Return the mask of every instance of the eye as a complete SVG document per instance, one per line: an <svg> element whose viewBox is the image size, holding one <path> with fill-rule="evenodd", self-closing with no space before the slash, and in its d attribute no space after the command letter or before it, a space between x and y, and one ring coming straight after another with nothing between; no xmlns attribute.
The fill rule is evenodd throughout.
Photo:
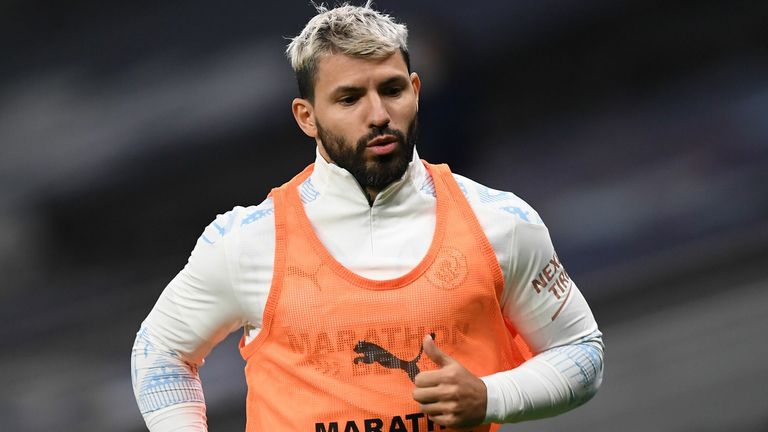
<svg viewBox="0 0 768 432"><path fill-rule="evenodd" d="M348 106L352 105L357 102L358 98L359 97L349 95L345 96L338 99L337 102L342 105Z"/></svg>
<svg viewBox="0 0 768 432"><path fill-rule="evenodd" d="M389 87L385 88L383 93L388 96L398 96L402 93L403 89L402 87L398 86L392 86L394 87Z"/></svg>

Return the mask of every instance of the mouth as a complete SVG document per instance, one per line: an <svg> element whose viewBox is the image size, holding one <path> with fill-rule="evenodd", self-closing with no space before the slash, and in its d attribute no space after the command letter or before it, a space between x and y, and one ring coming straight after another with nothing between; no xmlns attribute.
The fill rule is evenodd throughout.
<svg viewBox="0 0 768 432"><path fill-rule="evenodd" d="M387 154L392 152L396 149L398 144L398 138L392 135L384 135L375 138L367 143L366 148L375 154L380 155Z"/></svg>

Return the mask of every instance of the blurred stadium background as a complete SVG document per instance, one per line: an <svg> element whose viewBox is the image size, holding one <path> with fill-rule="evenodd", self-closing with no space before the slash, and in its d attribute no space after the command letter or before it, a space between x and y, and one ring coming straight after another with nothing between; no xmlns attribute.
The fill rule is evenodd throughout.
<svg viewBox="0 0 768 432"><path fill-rule="evenodd" d="M609 1L605 0L429 1L379 0L376 6L404 20L410 26L412 59L423 80L420 153L429 160L449 162L456 171L496 188L514 191L538 209L549 227L560 256L592 305L608 346L604 388L589 405L561 417L505 428L512 431L767 431L768 423L768 3L764 1ZM215 216L237 204L254 204L313 159L312 145L295 126L288 107L296 86L283 52L287 37L295 35L314 12L307 1L258 2L150 1L119 2L27 0L0 3L0 252L0 429L4 431L141 431L144 427L130 387L129 354L136 330L168 280L181 268L201 231ZM213 352L202 371L212 431L243 431L245 391L235 335Z"/></svg>

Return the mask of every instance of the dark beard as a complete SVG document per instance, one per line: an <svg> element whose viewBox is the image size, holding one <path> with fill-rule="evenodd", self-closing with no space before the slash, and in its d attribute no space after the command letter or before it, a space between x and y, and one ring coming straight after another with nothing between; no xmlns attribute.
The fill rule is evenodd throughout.
<svg viewBox="0 0 768 432"><path fill-rule="evenodd" d="M361 137L353 147L342 137L326 131L316 120L317 132L326 152L330 158L336 165L349 171L361 186L381 190L390 184L402 178L412 158L418 132L418 125L417 116L415 115L408 127L407 135L401 131L387 127L373 129L368 135ZM380 135L391 135L396 137L398 144L394 152L384 155L376 155L371 161L366 161L365 154L367 143Z"/></svg>

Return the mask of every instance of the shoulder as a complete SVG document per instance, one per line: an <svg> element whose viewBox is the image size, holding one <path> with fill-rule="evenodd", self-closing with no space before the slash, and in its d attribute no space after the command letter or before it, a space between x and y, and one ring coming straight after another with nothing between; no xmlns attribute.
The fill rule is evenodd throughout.
<svg viewBox="0 0 768 432"><path fill-rule="evenodd" d="M217 215L215 219L204 229L198 240L198 244L213 246L229 241L234 238L255 234L262 234L266 231L270 231L274 229L274 206L271 198L267 198L258 205L253 205L245 207L241 206L236 206L224 213Z"/></svg>
<svg viewBox="0 0 768 432"><path fill-rule="evenodd" d="M198 244L216 245L224 241L230 241L234 238L251 237L258 237L266 235L274 235L274 223L275 211L274 202L270 196L257 205L243 206L236 206L224 213L218 215L204 230L198 240ZM297 188L303 204L307 205L315 202L320 195L317 189L313 184L310 176Z"/></svg>
<svg viewBox="0 0 768 432"><path fill-rule="evenodd" d="M540 268L542 262L548 262L553 257L554 251L549 232L538 212L530 205L512 192L494 189L460 175L454 174L455 179L471 207L479 223L496 254L508 286L519 286L528 276L525 269Z"/></svg>
<svg viewBox="0 0 768 432"><path fill-rule="evenodd" d="M512 192L494 189L466 177L453 173L454 178L458 184L474 213L478 222L496 254L506 278L510 276L512 270L507 267L513 260L540 255L546 255L551 247L551 242L548 231L537 211L525 201Z"/></svg>
<svg viewBox="0 0 768 432"><path fill-rule="evenodd" d="M544 225L542 219L534 208L521 198L511 192L495 189L458 174L453 173L453 176L473 210L478 217L486 216L505 221L516 225L520 224L527 225Z"/></svg>

